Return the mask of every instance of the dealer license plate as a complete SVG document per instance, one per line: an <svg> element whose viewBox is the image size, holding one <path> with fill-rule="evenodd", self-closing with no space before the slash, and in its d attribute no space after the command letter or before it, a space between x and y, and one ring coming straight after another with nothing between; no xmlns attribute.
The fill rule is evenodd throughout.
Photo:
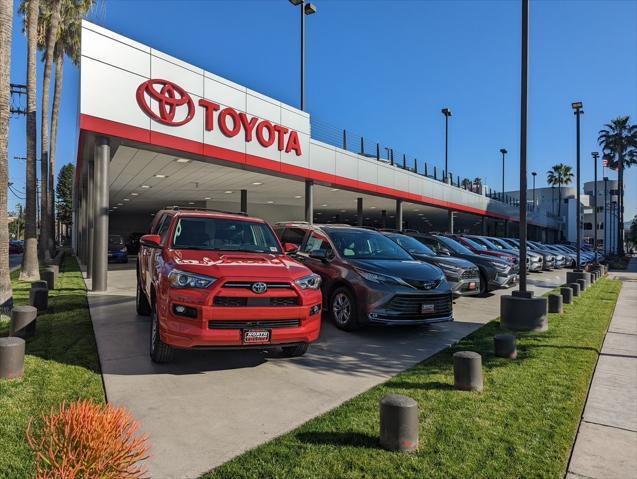
<svg viewBox="0 0 637 479"><path fill-rule="evenodd" d="M475 282L470 282L468 285L468 289L471 290L477 289L476 288L477 286Z"/></svg>
<svg viewBox="0 0 637 479"><path fill-rule="evenodd" d="M243 344L266 344L270 342L271 336L271 331L266 329L248 329L243 331Z"/></svg>
<svg viewBox="0 0 637 479"><path fill-rule="evenodd" d="M431 313L435 312L435 308L434 304L421 304L421 313Z"/></svg>

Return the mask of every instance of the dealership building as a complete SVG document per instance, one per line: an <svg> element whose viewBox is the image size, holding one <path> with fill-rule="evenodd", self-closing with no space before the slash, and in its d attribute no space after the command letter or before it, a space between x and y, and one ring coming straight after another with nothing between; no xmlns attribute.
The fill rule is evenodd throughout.
<svg viewBox="0 0 637 479"><path fill-rule="evenodd" d="M446 231L517 235L519 208L515 203L490 197L480 188L468 188L438 174L435 169L407 163L406 158L381 157L381 146L347 138L345 130L340 141L327 141L319 135L310 114L84 20L82 27L78 148L74 196L74 248L93 279L94 291L107 289L107 248L108 234L127 235L146 232L155 212L169 205L245 212L272 222L291 220L414 229L421 231ZM528 204L529 236L539 240L554 241L561 221L544 208Z"/></svg>

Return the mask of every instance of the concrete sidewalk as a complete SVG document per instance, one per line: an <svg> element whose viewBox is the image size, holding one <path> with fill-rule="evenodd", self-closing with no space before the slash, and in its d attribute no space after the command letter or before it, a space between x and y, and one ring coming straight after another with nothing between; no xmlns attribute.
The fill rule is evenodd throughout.
<svg viewBox="0 0 637 479"><path fill-rule="evenodd" d="M126 265L111 265L109 273L109 291L104 294L88 294L89 303L108 401L128 408L141 423L141 430L150 434L151 456L147 463L152 479L177 478L194 478L243 452L284 433L323 413L456 342L499 315L500 296L512 290L500 290L486 298L459 298L454 305L455 322L435 324L428 328L368 328L350 334L337 330L330 321L324 319L320 339L303 358L281 359L259 351L200 351L179 352L174 364L164 365L153 364L148 357L149 319L137 316L135 310L135 263ZM530 275L529 286L539 295L563 283L565 279L565 270Z"/></svg>
<svg viewBox="0 0 637 479"><path fill-rule="evenodd" d="M622 280L623 284L613 317L604 343L594 375L568 470L567 479L592 478L596 479L633 478L637 477L637 258L632 258L627 272L610 273L612 277Z"/></svg>

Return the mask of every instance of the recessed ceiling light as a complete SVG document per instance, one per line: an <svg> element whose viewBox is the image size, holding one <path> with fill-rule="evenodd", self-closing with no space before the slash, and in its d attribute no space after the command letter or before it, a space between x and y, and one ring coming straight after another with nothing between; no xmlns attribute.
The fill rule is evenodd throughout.
<svg viewBox="0 0 637 479"><path fill-rule="evenodd" d="M210 197L204 197L204 200L209 200L212 198Z"/></svg>
<svg viewBox="0 0 637 479"><path fill-rule="evenodd" d="M370 209L375 209L378 207L374 206L371 206Z"/></svg>
<svg viewBox="0 0 637 479"><path fill-rule="evenodd" d="M329 205L325 204L322 204L321 207L326 207Z"/></svg>
<svg viewBox="0 0 637 479"><path fill-rule="evenodd" d="M293 198L298 199L302 198L302 196L301 195L297 195Z"/></svg>
<svg viewBox="0 0 637 479"><path fill-rule="evenodd" d="M178 163L187 163L191 161L189 159L181 158L177 158L175 161Z"/></svg>
<svg viewBox="0 0 637 479"><path fill-rule="evenodd" d="M252 182L252 185L258 186L264 184L261 182Z"/></svg>
<svg viewBox="0 0 637 479"><path fill-rule="evenodd" d="M341 210L339 211L343 213L347 211L345 209L341 209L343 210Z"/></svg>
<svg viewBox="0 0 637 479"><path fill-rule="evenodd" d="M419 213L418 216L424 216L424 214L423 213Z"/></svg>
<svg viewBox="0 0 637 479"><path fill-rule="evenodd" d="M232 192L234 191L228 190L223 193L228 194L234 193Z"/></svg>
<svg viewBox="0 0 637 479"><path fill-rule="evenodd" d="M267 204L272 204L275 202L273 201L267 201Z"/></svg>
<svg viewBox="0 0 637 479"><path fill-rule="evenodd" d="M321 212L317 212L314 214L318 215L322 215L322 213Z"/></svg>
<svg viewBox="0 0 637 479"><path fill-rule="evenodd" d="M196 203L194 202L188 202L189 205L193 205Z"/></svg>
<svg viewBox="0 0 637 479"><path fill-rule="evenodd" d="M117 203L117 206L123 206L123 203Z"/></svg>
<svg viewBox="0 0 637 479"><path fill-rule="evenodd" d="M132 196L137 196L140 194L136 192L132 192L131 195Z"/></svg>
<svg viewBox="0 0 637 479"><path fill-rule="evenodd" d="M148 185L141 185L141 188L145 189L149 189L152 187Z"/></svg>
<svg viewBox="0 0 637 479"><path fill-rule="evenodd" d="M129 198L124 198L123 201L127 201L126 202L131 200L127 199Z"/></svg>
<svg viewBox="0 0 637 479"><path fill-rule="evenodd" d="M111 209L116 210L117 208L117 206L115 206Z"/></svg>
<svg viewBox="0 0 637 479"><path fill-rule="evenodd" d="M166 178L167 176L163 174L155 174L154 177L157 178Z"/></svg>

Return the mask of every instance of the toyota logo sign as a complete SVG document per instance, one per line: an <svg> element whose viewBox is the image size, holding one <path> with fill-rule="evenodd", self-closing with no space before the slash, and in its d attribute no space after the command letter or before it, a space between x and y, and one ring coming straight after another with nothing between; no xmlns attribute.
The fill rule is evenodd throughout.
<svg viewBox="0 0 637 479"><path fill-rule="evenodd" d="M267 284L263 282L256 282L252 284L251 288L254 293L258 294L262 294L266 292L268 288L267 289Z"/></svg>
<svg viewBox="0 0 637 479"><path fill-rule="evenodd" d="M186 124L194 117L195 111L195 106L189 94L179 86L174 83L167 80L157 79L151 79L141 84L137 89L136 98L141 109L153 119L166 125L175 126L180 126ZM152 108L155 102L157 105L157 112Z"/></svg>

